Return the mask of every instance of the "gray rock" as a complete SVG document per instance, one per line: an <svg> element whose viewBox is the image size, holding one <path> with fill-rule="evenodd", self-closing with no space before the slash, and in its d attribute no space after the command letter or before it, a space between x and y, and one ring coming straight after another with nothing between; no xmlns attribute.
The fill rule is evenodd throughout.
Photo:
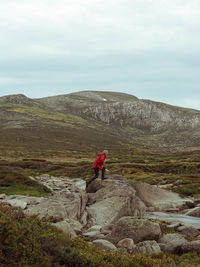
<svg viewBox="0 0 200 267"><path fill-rule="evenodd" d="M181 252L184 253L193 252L197 252L199 256L200 254L200 240L195 240L197 241L193 241L182 244L181 248Z"/></svg>
<svg viewBox="0 0 200 267"><path fill-rule="evenodd" d="M156 211L164 211L177 210L177 208L181 208L185 203L189 203L193 201L187 198L180 198L178 194L161 189L155 186L149 185L149 184L136 181L135 180L132 184L134 188L136 191L137 196L146 204L146 206L154 207Z"/></svg>
<svg viewBox="0 0 200 267"><path fill-rule="evenodd" d="M144 204L136 197L135 196L131 197L113 196L108 197L108 198L98 201L94 204L88 207L87 210L89 218L89 219L92 218L91 225L97 224L100 225L104 226L104 225L112 223L116 221L123 216L129 215L136 216L141 216L144 214L145 208ZM116 195L116 191L115 194L113 195Z"/></svg>
<svg viewBox="0 0 200 267"><path fill-rule="evenodd" d="M182 245L186 243L187 243L187 241L182 235L175 233L171 234L167 234L160 238L158 242L161 248L161 250L166 252L173 253L179 252Z"/></svg>
<svg viewBox="0 0 200 267"><path fill-rule="evenodd" d="M161 252L159 244L154 240L146 240L148 241L144 241L139 243L133 248L132 253L133 254L148 254L157 253Z"/></svg>
<svg viewBox="0 0 200 267"><path fill-rule="evenodd" d="M27 202L23 201L24 200L14 199L9 199L4 201L12 206L16 207L20 207L22 209L26 209L27 205Z"/></svg>
<svg viewBox="0 0 200 267"><path fill-rule="evenodd" d="M191 226L179 226L177 229L178 233L179 232L186 237L191 237L193 238L198 236L199 234L200 236L200 231L195 228Z"/></svg>
<svg viewBox="0 0 200 267"><path fill-rule="evenodd" d="M98 231L91 231L87 232L84 232L82 235L86 237L93 237L98 235L101 233Z"/></svg>
<svg viewBox="0 0 200 267"><path fill-rule="evenodd" d="M195 217L200 217L200 207L196 207L192 209L191 209L184 214Z"/></svg>
<svg viewBox="0 0 200 267"><path fill-rule="evenodd" d="M106 250L116 251L117 249L112 243L106 240L102 239L97 239L99 240L94 240L93 243L95 246L101 249Z"/></svg>
<svg viewBox="0 0 200 267"><path fill-rule="evenodd" d="M61 230L66 234L67 234L72 238L78 237L77 236L75 232L69 223L70 222L65 221L62 221L52 224L53 225L57 228Z"/></svg>
<svg viewBox="0 0 200 267"><path fill-rule="evenodd" d="M6 194L0 194L0 199L5 199L6 198Z"/></svg>
<svg viewBox="0 0 200 267"><path fill-rule="evenodd" d="M117 243L117 247L120 248L124 248L129 252L131 252L135 246L133 239L129 238L126 238L121 240Z"/></svg>
<svg viewBox="0 0 200 267"><path fill-rule="evenodd" d="M161 235L161 231L160 226L158 223L152 222L146 219L139 219L134 217L126 216L118 220L114 226L110 235L106 236L106 239L116 244L122 239L126 238L130 238L134 240L134 242L139 242L141 241L154 239L157 240Z"/></svg>

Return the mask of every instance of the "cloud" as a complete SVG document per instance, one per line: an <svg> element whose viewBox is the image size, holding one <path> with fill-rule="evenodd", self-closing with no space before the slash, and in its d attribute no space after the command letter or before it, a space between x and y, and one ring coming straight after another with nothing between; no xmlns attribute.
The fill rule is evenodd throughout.
<svg viewBox="0 0 200 267"><path fill-rule="evenodd" d="M199 51L200 39L199 33L200 19L199 14L200 2L196 0L114 0L62 0L56 1L48 0L12 0L10 1L1 1L0 7L0 95L15 93L24 93L34 97L39 97L47 95L68 93L72 91L89 89L98 90L108 90L130 92L142 98L161 99L165 102L176 100L177 105L188 105L187 99L191 99L191 107L196 106L195 98L200 96L198 90L200 80L199 75L199 67L200 55ZM184 95L179 102L180 94Z"/></svg>

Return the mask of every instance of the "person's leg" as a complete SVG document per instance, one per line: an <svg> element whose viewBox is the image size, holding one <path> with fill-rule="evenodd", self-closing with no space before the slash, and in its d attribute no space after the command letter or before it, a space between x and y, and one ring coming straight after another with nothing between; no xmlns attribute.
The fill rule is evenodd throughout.
<svg viewBox="0 0 200 267"><path fill-rule="evenodd" d="M104 166L102 170L102 175L101 179L104 180L105 178L105 170L106 170Z"/></svg>
<svg viewBox="0 0 200 267"><path fill-rule="evenodd" d="M92 181L93 181L97 178L98 178L99 173L99 169L98 168L94 168L94 175L95 173L94 177L93 177L89 180L86 182L87 187Z"/></svg>

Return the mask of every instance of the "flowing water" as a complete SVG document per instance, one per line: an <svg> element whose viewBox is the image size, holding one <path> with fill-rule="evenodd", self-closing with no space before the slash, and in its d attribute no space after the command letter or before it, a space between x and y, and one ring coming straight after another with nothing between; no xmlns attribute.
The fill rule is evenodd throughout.
<svg viewBox="0 0 200 267"><path fill-rule="evenodd" d="M189 216L184 214L169 213L161 212L147 212L145 216L146 218L169 222L170 223L179 222L185 225L191 225L195 227L196 229L200 229L200 218L196 217Z"/></svg>

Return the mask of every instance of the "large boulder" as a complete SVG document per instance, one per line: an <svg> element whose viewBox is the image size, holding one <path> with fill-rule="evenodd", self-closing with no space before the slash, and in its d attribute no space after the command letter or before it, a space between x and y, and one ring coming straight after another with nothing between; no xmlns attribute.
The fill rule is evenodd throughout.
<svg viewBox="0 0 200 267"><path fill-rule="evenodd" d="M32 205L27 209L26 213L30 215L34 214L38 214L41 219L45 220L49 220L49 219L53 222L61 221L66 219L68 218L76 220L80 220L85 209L87 201L87 197L86 193L82 192L78 193L72 193L68 195L67 195L63 193L57 193L47 198L43 198L39 204L37 205Z"/></svg>
<svg viewBox="0 0 200 267"><path fill-rule="evenodd" d="M87 210L89 221L89 225L93 225L97 224L103 226L112 223L116 222L118 219L124 216L131 216L142 217L144 214L145 210L145 206L136 196L126 197L117 196L113 196L96 202L96 203L88 207Z"/></svg>
<svg viewBox="0 0 200 267"><path fill-rule="evenodd" d="M159 242L158 240L161 250L163 251L171 253L175 253L180 252L181 246L186 243L187 243L187 241L182 235L175 233L171 233L173 234L165 234L161 239L160 237Z"/></svg>
<svg viewBox="0 0 200 267"><path fill-rule="evenodd" d="M179 209L187 203L191 203L193 201L187 198L181 198L178 194L161 189L156 186L149 185L149 184L136 181L135 181L131 183L134 188L136 191L136 195L144 202L146 206L150 207L154 207L155 210L160 211L167 211Z"/></svg>
<svg viewBox="0 0 200 267"><path fill-rule="evenodd" d="M106 239L116 244L122 239L127 238L132 238L134 242L138 242L146 240L158 240L161 235L161 231L160 226L158 223L152 222L146 219L139 219L134 217L126 216L118 220L114 226L113 226L111 234L107 235Z"/></svg>
<svg viewBox="0 0 200 267"><path fill-rule="evenodd" d="M132 253L133 254L148 254L157 253L161 252L159 244L154 240L146 240L148 241L144 241L139 243L133 248Z"/></svg>
<svg viewBox="0 0 200 267"><path fill-rule="evenodd" d="M122 176L118 175L114 175L107 178L107 179L102 181L100 188L98 184L98 190L93 193L90 193L88 197L89 198L87 210L89 221L88 227L89 226L97 224L103 226L117 221L120 217L125 216L130 216L143 217L146 210L146 207L142 201L135 195L135 191L127 182ZM96 183L94 180L91 185Z"/></svg>

